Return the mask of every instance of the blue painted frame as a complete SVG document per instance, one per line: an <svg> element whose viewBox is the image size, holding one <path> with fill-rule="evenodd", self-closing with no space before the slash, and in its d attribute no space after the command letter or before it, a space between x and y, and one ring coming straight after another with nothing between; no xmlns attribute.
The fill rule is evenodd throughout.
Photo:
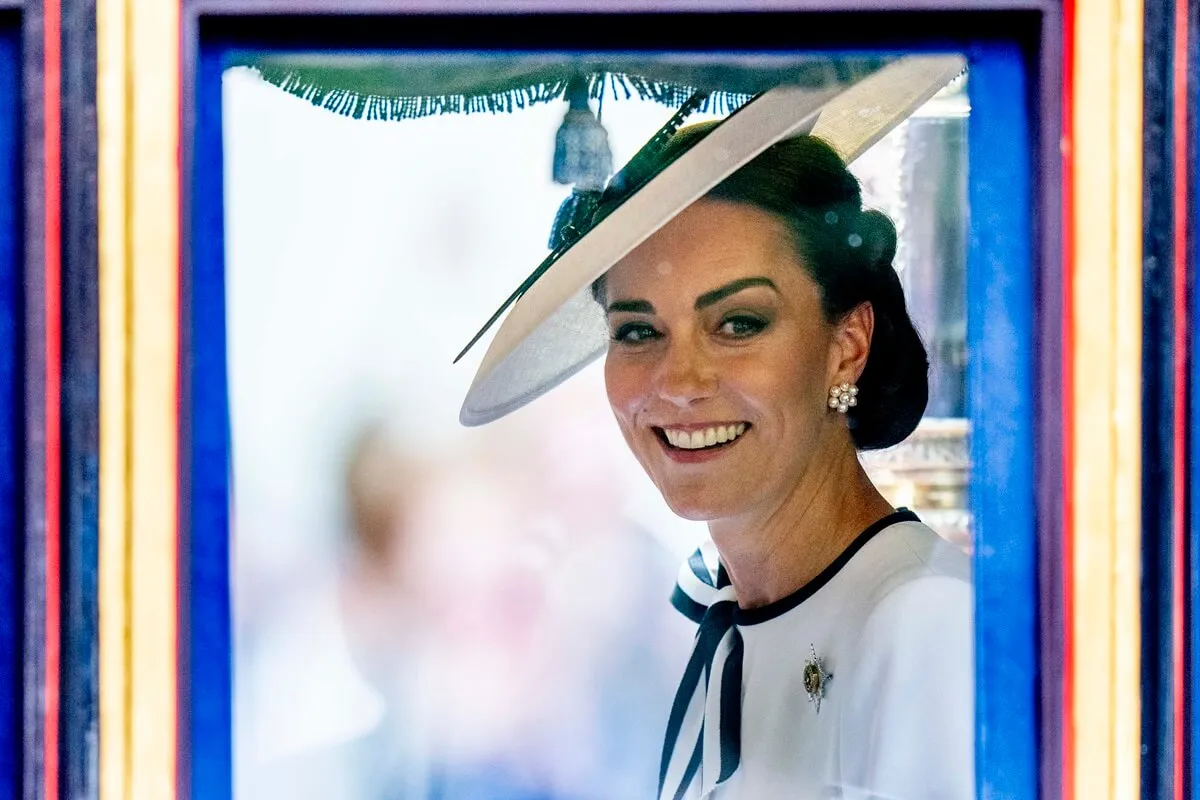
<svg viewBox="0 0 1200 800"><path fill-rule="evenodd" d="M1014 46L992 45L970 50L969 191L970 214L967 271L968 343L968 404L971 422L971 506L975 521L976 667L977 784L979 798L1030 798L1038 796L1040 719L1039 711L1038 568L1035 449L1036 414L1035 379L1037 361L1034 343L1036 312L1033 224L1032 142L1027 91L1031 84L1021 52Z"/></svg>
<svg viewBox="0 0 1200 800"><path fill-rule="evenodd" d="M24 226L22 78L22 48L20 18L15 15L0 17L0 685L7 689L0 692L0 799L20 796L23 751L22 692L13 688L22 686L23 590L24 532L23 528L24 420L23 402L24 324Z"/></svg>
<svg viewBox="0 0 1200 800"><path fill-rule="evenodd" d="M223 798L232 797L232 700L233 696L230 573L231 444L227 374L224 252L224 200L222 138L222 74L226 58L222 47L201 50L196 65L192 162L184 164L184 201L190 229L182 257L181 294L181 331L180 498L180 575L187 590L180 592L180 674L192 676L192 681L180 680L180 798Z"/></svg>
<svg viewBox="0 0 1200 800"><path fill-rule="evenodd" d="M970 59L972 116L969 141L968 341L973 345L968 380L974 472L971 503L975 519L977 784L981 799L1055 797L1056 790L1040 787L1039 741L1042 735L1039 632L1039 577L1035 447L1037 400L1034 393L1039 354L1034 344L1037 324L1034 155L1038 146L1029 114L1037 68L1017 43L935 42L916 47L964 50ZM181 645L188 680L182 681L181 751L189 766L181 771L182 797L227 798L232 794L232 694L229 574L230 436L226 365L221 72L235 45L215 38L202 38L194 58L193 93L190 148L185 141L185 230L182 362L183 404L181 431L182 480L181 573L183 577ZM279 43L238 41L236 50L279 48ZM323 50L319 42L302 49ZM286 49L301 49L293 39Z"/></svg>
<svg viewBox="0 0 1200 800"><path fill-rule="evenodd" d="M1172 798L1185 795L1186 786L1176 786L1176 765L1187 756L1177 751L1175 739L1175 597L1177 586L1177 535L1174 518L1175 487L1186 488L1187 477L1176 473L1175 389L1176 323L1189 324L1176 316L1174 210L1176 180L1174 126L1178 111L1174 103L1174 0L1148 0L1144 5L1142 195L1142 302L1141 523L1141 798Z"/></svg>

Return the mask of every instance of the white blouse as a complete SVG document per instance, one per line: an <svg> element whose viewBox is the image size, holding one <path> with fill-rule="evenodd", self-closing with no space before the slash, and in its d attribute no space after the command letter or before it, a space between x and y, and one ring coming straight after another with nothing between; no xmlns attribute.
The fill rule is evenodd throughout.
<svg viewBox="0 0 1200 800"><path fill-rule="evenodd" d="M699 552L683 568L673 602L700 625L695 648L673 708L663 755L660 797L694 800L967 800L974 797L974 700L972 590L967 556L919 521L911 512L901 510L870 526L828 569L796 593L762 608L739 610L722 568L712 569Z"/></svg>

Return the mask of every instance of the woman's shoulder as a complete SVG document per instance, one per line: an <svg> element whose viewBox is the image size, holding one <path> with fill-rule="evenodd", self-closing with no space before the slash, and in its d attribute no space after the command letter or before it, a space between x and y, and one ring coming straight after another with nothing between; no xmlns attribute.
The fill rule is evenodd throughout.
<svg viewBox="0 0 1200 800"><path fill-rule="evenodd" d="M905 611L935 610L943 603L959 604L970 603L972 595L969 556L958 547L944 539L921 521L901 521L890 526L874 537L861 553L855 582L866 611L871 612L882 606L903 606Z"/></svg>
<svg viewBox="0 0 1200 800"><path fill-rule="evenodd" d="M855 634L847 640L854 648L851 660L859 679L872 683L937 676L937 680L924 681L932 692L940 682L944 689L971 671L974 616L969 556L920 522L903 522L890 527L874 539L861 555L866 555L847 616L856 620ZM939 653L936 666L930 662L930 653Z"/></svg>

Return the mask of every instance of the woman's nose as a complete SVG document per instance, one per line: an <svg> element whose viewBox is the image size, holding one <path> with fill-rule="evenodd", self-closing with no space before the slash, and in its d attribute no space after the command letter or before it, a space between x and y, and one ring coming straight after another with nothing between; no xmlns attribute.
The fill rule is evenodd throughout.
<svg viewBox="0 0 1200 800"><path fill-rule="evenodd" d="M661 398L678 407L685 407L695 402L712 396L716 389L716 374L709 360L699 347L691 342L673 342L666 350L659 372L658 391Z"/></svg>

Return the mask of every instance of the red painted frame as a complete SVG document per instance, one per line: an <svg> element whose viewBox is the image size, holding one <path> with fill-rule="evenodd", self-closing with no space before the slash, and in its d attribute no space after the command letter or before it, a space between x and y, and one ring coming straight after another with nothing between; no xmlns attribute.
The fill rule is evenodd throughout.
<svg viewBox="0 0 1200 800"><path fill-rule="evenodd" d="M25 488L25 742L23 780L26 799L57 800L59 793L61 650L61 446L62 262L61 239L62 201L61 161L62 143L61 0L31 0L21 6L24 47L25 215Z"/></svg>
<svg viewBox="0 0 1200 800"><path fill-rule="evenodd" d="M61 0L43 0L44 72L43 76L45 224L44 229L45 265L45 361L46 377L45 396L46 538L45 561L46 634L45 653L43 773L46 798L58 798L61 659L61 490L59 466L62 462L61 444L62 274L62 105Z"/></svg>
<svg viewBox="0 0 1200 800"><path fill-rule="evenodd" d="M1063 480L1062 504L1063 508L1061 553L1062 563L1062 657L1061 698L1062 706L1061 759L1062 799L1074 800L1075 775L1073 721L1074 696L1073 675L1075 658L1072 638L1067 630L1073 611L1074 560L1073 457L1075 432L1070 410L1074 405L1073 359L1074 355L1074 307L1072 301L1074 286L1071 267L1075 262L1074 234L1070 221L1074 216L1074 170L1073 135L1074 66L1075 44L1074 36L1075 0L1063 0L1062 104L1062 162L1061 189L1063 220L1061 227L1063 268L1062 273L1063 312L1061 318L1062 354L1061 358L1063 395L1061 408Z"/></svg>

